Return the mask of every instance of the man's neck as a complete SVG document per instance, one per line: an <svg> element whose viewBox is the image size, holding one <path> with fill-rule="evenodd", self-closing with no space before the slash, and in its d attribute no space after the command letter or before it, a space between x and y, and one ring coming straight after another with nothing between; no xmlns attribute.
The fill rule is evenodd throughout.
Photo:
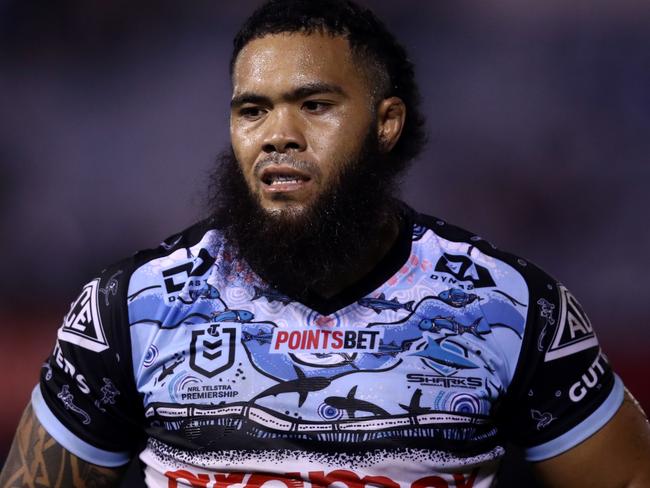
<svg viewBox="0 0 650 488"><path fill-rule="evenodd" d="M340 273L329 280L324 281L311 291L321 297L327 299L336 295L360 280L371 272L384 258L389 252L394 245L399 235L400 229L399 222L397 216L391 215L382 225L377 234L377 238L368 242L368 246L365 253L360 257L355 266L349 268L346 272Z"/></svg>

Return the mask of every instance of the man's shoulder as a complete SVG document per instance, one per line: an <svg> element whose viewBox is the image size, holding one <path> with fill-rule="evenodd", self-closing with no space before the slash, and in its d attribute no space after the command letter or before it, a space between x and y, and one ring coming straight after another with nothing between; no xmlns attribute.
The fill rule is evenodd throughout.
<svg viewBox="0 0 650 488"><path fill-rule="evenodd" d="M156 246L140 249L129 256L115 261L102 269L85 287L92 291L103 306L112 308L116 305L131 302L134 282L139 282L163 279L160 286L164 286L165 277L180 274L190 275L197 261L213 263L223 244L223 240L221 232L217 230L209 218L195 223L184 229L171 235L163 240ZM175 270L179 265L181 269Z"/></svg>
<svg viewBox="0 0 650 488"><path fill-rule="evenodd" d="M134 271L144 264L150 261L163 258L168 258L173 259L177 255L179 250L184 250L191 249L197 246L210 247L210 248L219 247L222 241L222 234L216 227L211 219L206 219L197 222L184 229L169 236L164 239L156 246L139 250L126 260L133 262Z"/></svg>
<svg viewBox="0 0 650 488"><path fill-rule="evenodd" d="M154 261L163 261L167 263L186 260L188 253L198 246L204 248L212 254L220 247L223 241L221 232L214 226L211 219L206 219L194 223L182 230L172 234L162 240L159 244L137 250L130 255L117 260L102 269L101 276L111 275L120 270L120 281L128 280L144 266Z"/></svg>
<svg viewBox="0 0 650 488"><path fill-rule="evenodd" d="M541 286L546 287L551 283L555 284L556 280L549 274L530 260L508 250L499 247L486 237L449 222L444 219L411 210L411 216L414 226L414 240L420 240L428 231L435 235L434 245L439 247L444 257L449 261L459 270L467 265L464 261L475 260L491 263L495 266L506 266L515 270L526 282L531 287ZM477 279L481 279L481 273L474 268L473 272L478 273ZM485 275L484 280L489 278Z"/></svg>

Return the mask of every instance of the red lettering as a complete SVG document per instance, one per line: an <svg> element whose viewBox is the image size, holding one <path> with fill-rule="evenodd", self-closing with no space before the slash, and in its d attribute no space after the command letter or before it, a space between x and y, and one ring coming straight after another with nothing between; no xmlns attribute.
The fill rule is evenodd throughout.
<svg viewBox="0 0 650 488"><path fill-rule="evenodd" d="M412 483L411 488L449 488L448 484L443 478L436 476L430 476L432 477L427 477L419 479Z"/></svg>
<svg viewBox="0 0 650 488"><path fill-rule="evenodd" d="M188 471L184 470L179 470L175 471L168 471L164 474L169 478L168 488L178 488L178 479L188 482L190 486L197 488L207 488L208 484L210 480L209 475L205 474L194 474Z"/></svg>
<svg viewBox="0 0 650 488"><path fill-rule="evenodd" d="M314 349L318 348L318 344L320 336L320 331L318 330L308 330L307 333L308 341L307 339L306 348L309 349Z"/></svg>
<svg viewBox="0 0 650 488"><path fill-rule="evenodd" d="M242 483L245 475L244 473L238 473L234 472L229 474L224 474L218 473L214 475L216 483L214 488L226 488L231 485L236 484Z"/></svg>
<svg viewBox="0 0 650 488"><path fill-rule="evenodd" d="M467 480L463 474L454 474L453 476L456 484L456 488L471 488L473 487L480 468L477 468L472 471Z"/></svg>
<svg viewBox="0 0 650 488"><path fill-rule="evenodd" d="M260 488L265 483L269 481L279 481L285 484L289 488L303 488L303 482L299 473L292 472L294 473L279 474L265 473L256 473L252 474L244 488Z"/></svg>
<svg viewBox="0 0 650 488"><path fill-rule="evenodd" d="M342 341L343 333L343 332L339 330L332 332L332 339L333 339L331 348L332 347L334 349L338 349L342 348L343 344L343 339Z"/></svg>
<svg viewBox="0 0 650 488"><path fill-rule="evenodd" d="M300 341L301 337L300 332L296 331L292 331L289 336L289 349L293 350L298 349L300 345Z"/></svg>
<svg viewBox="0 0 650 488"><path fill-rule="evenodd" d="M364 488L373 486L383 488L400 488L400 484L385 476L366 476L362 478L352 471L340 469L327 474L323 471L312 471L308 473L309 480L313 488L328 488L331 484L342 483L348 488ZM214 473L214 485L212 485L209 474L196 474L186 470L178 470L174 471L168 471L164 474L168 479L168 488L178 488L180 479L180 485L196 488L208 488L209 484L215 488L227 488L233 485L242 483L247 474L241 472L223 473ZM304 483L300 473L296 472L288 473L252 473L248 479L245 488L260 488L269 481L281 482L288 488L304 488ZM412 483L410 488L450 488L446 480L438 476L429 476L417 480ZM461 473L453 473L455 488L473 488L480 469L476 468L467 476Z"/></svg>
<svg viewBox="0 0 650 488"><path fill-rule="evenodd" d="M388 488L400 488L399 484L393 480L387 477L383 476L365 476L363 479L366 485L371 485Z"/></svg>
<svg viewBox="0 0 650 488"><path fill-rule="evenodd" d="M323 347L325 350L328 346L329 339L330 335L332 332L328 330L323 330L322 333L324 338L323 341Z"/></svg>
<svg viewBox="0 0 650 488"><path fill-rule="evenodd" d="M364 483L354 472L346 470L335 470L326 475L323 471L317 471L309 472L309 479L313 487L327 487L332 484L338 482L346 484L348 488L364 488Z"/></svg>
<svg viewBox="0 0 650 488"><path fill-rule="evenodd" d="M335 470L326 475L323 471L317 471L309 472L309 478L313 488L326 488L330 485L336 483L343 483L349 488L363 488L366 486L376 486L384 488L400 488L399 484L390 478L383 476L366 476L361 479L358 475L353 472L345 470Z"/></svg>
<svg viewBox="0 0 650 488"><path fill-rule="evenodd" d="M286 331L278 331L276 337L275 350L279 349L280 345L281 344L287 342L288 336L288 332Z"/></svg>

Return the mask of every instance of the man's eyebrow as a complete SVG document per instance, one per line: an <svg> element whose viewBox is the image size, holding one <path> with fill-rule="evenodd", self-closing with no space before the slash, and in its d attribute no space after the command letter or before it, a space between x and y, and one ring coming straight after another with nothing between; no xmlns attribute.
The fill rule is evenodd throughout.
<svg viewBox="0 0 650 488"><path fill-rule="evenodd" d="M344 90L338 85L321 82L315 82L302 85L291 91L281 95L282 100L289 102L293 102L314 95L331 93L345 96ZM258 105L271 105L272 103L269 97L251 92L245 92L233 97L230 104L231 108L236 108L248 103Z"/></svg>
<svg viewBox="0 0 650 488"><path fill-rule="evenodd" d="M269 97L253 93L248 92L244 92L244 93L234 96L231 100L230 104L231 108L236 108L248 103L256 105L270 105L271 101Z"/></svg>
<svg viewBox="0 0 650 488"><path fill-rule="evenodd" d="M345 95L344 90L338 85L322 82L315 82L302 85L288 93L283 94L282 98L287 101L295 101L314 95L331 93L341 95Z"/></svg>

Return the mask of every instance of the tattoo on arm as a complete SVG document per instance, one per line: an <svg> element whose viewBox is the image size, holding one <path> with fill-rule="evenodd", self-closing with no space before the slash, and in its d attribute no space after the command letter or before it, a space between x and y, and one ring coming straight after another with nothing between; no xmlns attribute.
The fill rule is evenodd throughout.
<svg viewBox="0 0 650 488"><path fill-rule="evenodd" d="M19 425L10 451L0 477L0 488L56 488L60 487L91 488L117 487L126 468L107 468L94 465L84 461L72 454L59 444L47 433L35 416L30 404L24 412Z"/></svg>

